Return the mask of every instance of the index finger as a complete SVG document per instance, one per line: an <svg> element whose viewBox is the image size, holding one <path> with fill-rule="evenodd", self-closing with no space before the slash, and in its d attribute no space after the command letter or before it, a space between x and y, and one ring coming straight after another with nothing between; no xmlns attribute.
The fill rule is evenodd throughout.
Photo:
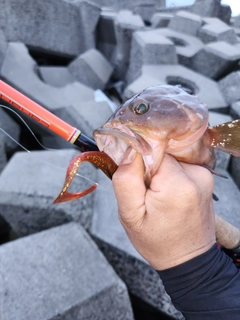
<svg viewBox="0 0 240 320"><path fill-rule="evenodd" d="M132 163L120 165L116 172L114 174L112 180L114 189L118 204L119 213L121 220L125 222L127 221L129 222L141 219L145 212L145 199L146 187L144 183L144 168L143 161L141 155L137 153L135 158Z"/></svg>

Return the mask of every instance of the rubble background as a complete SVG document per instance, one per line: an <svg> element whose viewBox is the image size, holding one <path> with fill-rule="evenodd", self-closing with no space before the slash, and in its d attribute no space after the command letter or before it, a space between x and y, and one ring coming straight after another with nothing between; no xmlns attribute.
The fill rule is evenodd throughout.
<svg viewBox="0 0 240 320"><path fill-rule="evenodd" d="M94 129L102 125L120 103L145 87L158 84L180 84L192 90L210 108L210 124L214 125L240 118L240 16L232 17L230 6L222 5L220 0L196 0L192 6L165 8L165 0L88 0L0 0L0 78L90 137ZM68 164L79 151L26 116L21 114L43 145L52 150L44 150L17 116L8 110L0 108L0 318L4 320L83 319L184 319L174 307L157 274L133 248L118 220L116 203L110 180L90 164L81 166L81 176L75 179L74 190L82 190L91 185L93 180L100 184L95 192L77 201L56 205L51 204L61 189ZM215 192L220 201L214 203L216 213L240 228L240 160L218 151L216 169L229 177L228 181L215 176ZM32 152L26 152L6 135L3 130Z"/></svg>

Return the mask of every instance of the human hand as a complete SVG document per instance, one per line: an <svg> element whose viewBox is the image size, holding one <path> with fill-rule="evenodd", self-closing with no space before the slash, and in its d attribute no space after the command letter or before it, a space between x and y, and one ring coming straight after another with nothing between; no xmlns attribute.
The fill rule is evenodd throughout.
<svg viewBox="0 0 240 320"><path fill-rule="evenodd" d="M211 173L206 169L200 166L177 162L172 156L165 155L161 164L157 172L152 178L149 188L146 188L143 179L144 171L144 167L141 155L137 154L132 163L120 165L118 169L113 176L113 185L118 204L119 218L126 231L129 238L135 248L156 270L162 270L173 267L189 260L209 250L215 242L215 224L212 200L213 180Z"/></svg>

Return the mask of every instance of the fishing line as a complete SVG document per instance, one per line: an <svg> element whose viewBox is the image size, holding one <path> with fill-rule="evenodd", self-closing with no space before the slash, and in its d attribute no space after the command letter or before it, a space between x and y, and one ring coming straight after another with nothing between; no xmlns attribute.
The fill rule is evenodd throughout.
<svg viewBox="0 0 240 320"><path fill-rule="evenodd" d="M58 150L56 149L48 148L41 144L41 143L36 136L30 127L22 117L15 111L11 109L11 108L4 105L0 104L0 108L1 107L8 110L12 112L20 119L30 132L37 142L42 148L46 150L53 151ZM27 149L22 145L18 142L5 131L4 129L0 128L1 131L3 132L10 138L26 151L29 153L31 153L31 151Z"/></svg>
<svg viewBox="0 0 240 320"><path fill-rule="evenodd" d="M60 149L55 149L46 147L42 144L36 136L33 131L23 118L15 111L9 107L8 107L4 105L0 104L0 107L14 113L22 122L27 128L30 132L39 145L44 149L48 151L56 151ZM2 128L0 126L0 131L2 132L18 145L25 151L30 154L33 153L25 147L15 139L8 133ZM104 191L108 193L112 194L114 193L107 191L105 187L94 181L89 178L82 175L78 173L76 173L75 177L82 178L92 183L96 184L98 188L103 188ZM45 163L48 165L50 165L59 170L64 171L66 172L66 168L63 168L49 162L45 160L41 160L41 162Z"/></svg>

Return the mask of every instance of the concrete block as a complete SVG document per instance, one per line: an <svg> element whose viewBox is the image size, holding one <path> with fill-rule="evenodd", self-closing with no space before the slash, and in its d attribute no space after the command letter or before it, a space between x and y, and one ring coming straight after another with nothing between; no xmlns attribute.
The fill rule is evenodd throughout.
<svg viewBox="0 0 240 320"><path fill-rule="evenodd" d="M117 15L114 24L114 28L116 37L117 45L116 59L114 64L115 66L113 76L116 79L124 79L129 65L130 50L133 33L138 30L141 30L145 28L144 22L143 22L142 18L138 15L133 14L130 10L121 10Z"/></svg>
<svg viewBox="0 0 240 320"><path fill-rule="evenodd" d="M67 67L53 66L40 66L38 69L39 75L42 81L52 86L57 87L63 87L75 81L75 79L69 72Z"/></svg>
<svg viewBox="0 0 240 320"><path fill-rule="evenodd" d="M5 149L6 148L2 145L0 145L0 172L2 171L7 163L7 157ZM2 144L1 137L2 135L0 131L0 141Z"/></svg>
<svg viewBox="0 0 240 320"><path fill-rule="evenodd" d="M107 102L107 103L111 110L112 111L114 112L117 108L119 105L119 103L117 103L117 99L115 100L111 100L104 92L99 89L98 89L94 91L94 98L96 102Z"/></svg>
<svg viewBox="0 0 240 320"><path fill-rule="evenodd" d="M1 270L0 285L1 314L2 319L9 320L17 319L22 320L63 319L113 319L132 320L133 316L126 287L113 270L86 232L77 223L72 223L55 228L2 245L0 249Z"/></svg>
<svg viewBox="0 0 240 320"><path fill-rule="evenodd" d="M240 28L233 28L234 31L237 37L238 42L237 43L238 46L239 44L240 30Z"/></svg>
<svg viewBox="0 0 240 320"><path fill-rule="evenodd" d="M148 3L144 2L146 3L141 3L137 5L135 5L133 9L133 13L141 16L144 22L145 22L147 26L148 24L149 26L150 22L152 16L156 11L156 4L154 2L150 3Z"/></svg>
<svg viewBox="0 0 240 320"><path fill-rule="evenodd" d="M151 30L149 31L138 31L134 33L131 46L130 61L128 71L126 77L127 84L131 82L141 75L142 67L145 65L152 64L156 65L163 64L177 64L177 56L175 47L173 43L164 36L163 36L156 30Z"/></svg>
<svg viewBox="0 0 240 320"><path fill-rule="evenodd" d="M198 95L199 99L208 105L209 109L216 112L228 112L228 105L225 101L219 88L216 82L202 75L183 66L179 65L163 65L159 66L149 65L143 66L143 67L141 76L129 85L126 88L124 92L124 99L128 99L135 94L147 87L155 85L164 84L168 84L173 85L180 84L188 88Z"/></svg>
<svg viewBox="0 0 240 320"><path fill-rule="evenodd" d="M158 7L157 12L166 13L170 13L174 15L175 14L179 11L182 10L190 12L192 11L192 5L173 5L175 6L171 6L159 8Z"/></svg>
<svg viewBox="0 0 240 320"><path fill-rule="evenodd" d="M78 30L79 34L78 38L82 41L82 45L84 49L82 52L84 52L92 48L95 48L96 42L96 28L100 17L101 11L101 9L98 4L91 3L93 2L91 1L71 1L67 0L67 2L70 2L77 6L76 7L75 10L79 12L80 18L80 26ZM73 40L76 41L76 39Z"/></svg>
<svg viewBox="0 0 240 320"><path fill-rule="evenodd" d="M237 43L237 38L235 33L232 27L231 27L220 20L216 18L204 18L203 21L205 22L205 26L204 24L203 27L198 30L198 37L205 43L207 43L215 41L224 41L233 44Z"/></svg>
<svg viewBox="0 0 240 320"><path fill-rule="evenodd" d="M7 44L5 36L1 29L0 30L0 69L1 67L1 66L5 57L6 52L7 48Z"/></svg>
<svg viewBox="0 0 240 320"><path fill-rule="evenodd" d="M41 141L42 145L47 149L45 150L51 149L55 150L64 149L73 149L79 150L79 149L68 142L55 134L51 132L44 132L41 136Z"/></svg>
<svg viewBox="0 0 240 320"><path fill-rule="evenodd" d="M231 104L230 109L230 114L232 117L232 118L236 120L236 119L240 119L240 100L238 101L237 101Z"/></svg>
<svg viewBox="0 0 240 320"><path fill-rule="evenodd" d="M73 119L75 117L79 118L78 119L79 127L87 136L92 137L92 134L95 129L103 125L108 119L112 114L112 111L109 105L106 101L101 101L97 102L93 101L88 101L90 102L76 102L72 104L72 107L70 111L69 109L69 120Z"/></svg>
<svg viewBox="0 0 240 320"><path fill-rule="evenodd" d="M218 169L220 173L228 177L228 179L225 179L218 176L214 175L215 186L214 189L214 193L219 199L219 201L214 201L214 212L224 219L238 228L240 228L240 214L239 216L240 208L240 193L236 185L231 177L227 171Z"/></svg>
<svg viewBox="0 0 240 320"><path fill-rule="evenodd" d="M240 158L232 157L230 164L230 166L229 170L234 181L240 190Z"/></svg>
<svg viewBox="0 0 240 320"><path fill-rule="evenodd" d="M216 162L215 167L217 172L219 167L220 168L224 170L228 170L229 165L231 157L231 155L220 150L215 149L216 158ZM233 120L231 116L220 113L212 112L210 112L209 115L209 125L212 126L213 126L227 122L229 122Z"/></svg>
<svg viewBox="0 0 240 320"><path fill-rule="evenodd" d="M18 147L17 143L10 138L11 137L17 141L19 141L20 135L20 126L5 112L3 108L0 107L0 160L0 172L1 172L7 163L7 154L10 153L14 152ZM9 136L8 136L3 132L5 131ZM4 106L7 103L3 102Z"/></svg>
<svg viewBox="0 0 240 320"><path fill-rule="evenodd" d="M36 63L30 56L25 45L18 43L10 43L8 47L7 54L1 69L1 76L11 85L59 117L73 126L81 129L82 120L76 113L75 107L73 109L73 104L83 103L89 101L94 101L94 90L78 82L71 83L63 87L59 88L53 86L45 83L40 79L36 71L37 67ZM44 129L45 127L41 127L34 121L30 121L29 116L27 120L34 132L38 132L42 135L47 135L50 133ZM57 136L56 139L60 140L59 144L61 145L63 139Z"/></svg>
<svg viewBox="0 0 240 320"><path fill-rule="evenodd" d="M116 18L117 13L113 10L110 8L102 8L99 21L98 23L96 32L97 36L96 35L97 39L96 47L106 58L113 66L115 63L116 57L117 45L116 38L114 30L114 22Z"/></svg>
<svg viewBox="0 0 240 320"><path fill-rule="evenodd" d="M240 100L240 75L240 71L236 71L231 73L219 81L219 87L226 101L229 105L236 101Z"/></svg>
<svg viewBox="0 0 240 320"><path fill-rule="evenodd" d="M0 176L0 215L10 224L13 229L19 236L23 236L56 226L71 221L76 221L81 223L85 228L89 227L92 215L93 205L92 205L94 194L92 193L78 200L56 205L51 204L61 191L65 178L67 168L70 162L79 152L72 150L57 150L55 151L36 151L29 153L23 152L19 152L14 155L5 167ZM87 188L92 184L92 181L96 182L96 169L88 163L83 163L79 172L83 177L76 177L71 187L70 192L77 192Z"/></svg>
<svg viewBox="0 0 240 320"><path fill-rule="evenodd" d="M157 29L157 32L161 35L166 37L174 43L176 50L178 58L179 63L191 68L191 60L194 55L201 49L205 46L204 45L201 40L200 40L196 37L179 32L172 30L168 28L160 28L162 29Z"/></svg>
<svg viewBox="0 0 240 320"><path fill-rule="evenodd" d="M231 7L229 5L223 4L220 6L219 15L218 13L218 18L227 24L231 24L230 23L232 12Z"/></svg>
<svg viewBox="0 0 240 320"><path fill-rule="evenodd" d="M99 176L98 178L99 186L96 193L94 208L94 214L91 227L90 232L96 241L98 245L119 276L126 284L131 294L136 296L147 303L169 315L173 316L176 319L182 319L181 315L173 306L169 297L165 291L164 286L154 270L139 254L134 248L130 242L125 232L118 219L117 209L117 205L111 182L105 175L98 171Z"/></svg>
<svg viewBox="0 0 240 320"><path fill-rule="evenodd" d="M191 10L192 12L204 17L216 17L219 15L220 11L221 4L221 0L196 0L193 5Z"/></svg>
<svg viewBox="0 0 240 320"><path fill-rule="evenodd" d="M202 24L202 18L198 15L185 11L180 11L176 13L176 14L171 20L168 26L168 28L176 31L188 34L194 36L196 35Z"/></svg>
<svg viewBox="0 0 240 320"><path fill-rule="evenodd" d="M204 75L213 79L218 79L224 76L236 68L240 59L240 50L234 46L227 43L223 41L213 42L206 45L205 47L198 51L192 59L191 68L200 73Z"/></svg>
<svg viewBox="0 0 240 320"><path fill-rule="evenodd" d="M103 7L109 7L114 9L117 11L119 11L123 9L133 10L135 7L141 5L143 2L142 0L133 0L135 1L124 0L118 1L120 0L91 0L91 2L95 3L100 6ZM165 0L144 0L144 5L145 4L156 4L157 7L164 7L165 5Z"/></svg>
<svg viewBox="0 0 240 320"><path fill-rule="evenodd" d="M69 64L68 68L70 73L74 76L76 80L94 89L104 89L112 73L113 69L112 67L104 57L97 49L91 49L80 55Z"/></svg>
<svg viewBox="0 0 240 320"><path fill-rule="evenodd" d="M85 1L79 1L57 0L53 1L43 0L4 0L1 2L0 23L0 27L5 34L8 41L20 41L33 48L70 56L75 56L94 46L94 33L96 25L100 15L100 8L95 5Z"/></svg>
<svg viewBox="0 0 240 320"><path fill-rule="evenodd" d="M153 28L164 28L168 27L168 25L170 21L174 16L174 15L170 13L166 13L156 12L152 17L150 21Z"/></svg>
<svg viewBox="0 0 240 320"><path fill-rule="evenodd" d="M233 26L237 28L240 28L240 15L236 15L238 16L233 17Z"/></svg>

